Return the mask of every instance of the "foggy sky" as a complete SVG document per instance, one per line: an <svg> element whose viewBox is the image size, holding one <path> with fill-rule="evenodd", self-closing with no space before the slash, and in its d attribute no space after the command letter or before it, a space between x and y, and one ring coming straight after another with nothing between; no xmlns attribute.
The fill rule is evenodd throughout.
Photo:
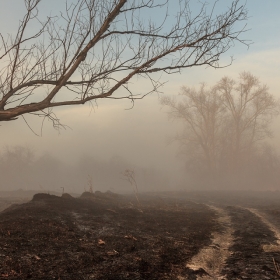
<svg viewBox="0 0 280 280"><path fill-rule="evenodd" d="M67 164L78 162L82 157L91 156L102 162L108 162L115 157L119 157L125 160L127 167L141 174L141 167L162 172L167 179L170 188L189 184L185 175L183 158L178 155L178 144L172 143L168 140L178 132L180 132L181 124L168 121L166 110L159 105L158 95L147 96L144 100L136 101L134 108L128 110L131 106L131 102L123 100L119 101L111 100L98 101L98 106L93 109L88 105L72 107L66 107L55 111L63 124L70 126L59 133L53 129L51 123L45 122L41 136L41 121L35 118L28 118L29 123L33 130L40 136L36 136L26 125L21 117L17 120L0 124L0 147L20 145L30 147L38 155L48 154ZM271 93L280 99L280 40L279 31L280 21L278 13L280 6L280 1L271 1L265 6L262 0L247 0L249 13L248 28L253 28L244 35L255 43L248 49L244 46L237 46L224 55L223 62L227 63L230 55L234 55L235 60L231 67L216 70L202 67L192 68L184 71L180 74L171 76L163 75L161 80L169 82L162 90L163 94L177 95L183 85L188 86L198 86L201 81L211 86L224 76L236 78L241 71L249 71L259 78L261 82L268 85ZM1 30L7 19L7 15L12 13L12 5L0 10L0 22ZM279 117L274 126L275 136L274 143L279 143L280 137ZM144 92L145 85L137 82L134 86L134 93ZM139 189L147 190L147 186L140 185ZM0 183L0 189L5 190L6 186ZM30 186L31 190L39 186ZM148 184L144 180L142 184Z"/></svg>

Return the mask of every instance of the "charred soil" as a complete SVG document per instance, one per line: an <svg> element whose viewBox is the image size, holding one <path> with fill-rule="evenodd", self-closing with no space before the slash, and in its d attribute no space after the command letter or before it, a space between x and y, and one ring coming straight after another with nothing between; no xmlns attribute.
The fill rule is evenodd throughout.
<svg viewBox="0 0 280 280"><path fill-rule="evenodd" d="M206 194L152 194L139 196L139 201L132 196L119 195L109 192L85 193L77 199L65 193L62 197L45 194L36 194L30 202L10 207L0 213L0 279L95 279L106 280L135 279L148 280L175 279L179 280L188 279L280 279L275 265L280 263L279 237L280 227L280 200L274 199L272 204L269 199L246 199L241 195L242 199L227 195L213 196Z"/></svg>
<svg viewBox="0 0 280 280"><path fill-rule="evenodd" d="M0 278L5 279L124 279L178 279L178 275L185 277L192 275L196 280L196 272L186 268L186 262L199 252L201 248L210 244L212 232L219 230L219 226L215 219L215 212L210 210L206 205L181 200L150 196L142 196L138 205L133 197L121 196L109 192L104 194L100 193L93 194L85 193L79 198L74 198L67 194L61 197L44 194L38 194L28 203L12 206L0 213Z"/></svg>

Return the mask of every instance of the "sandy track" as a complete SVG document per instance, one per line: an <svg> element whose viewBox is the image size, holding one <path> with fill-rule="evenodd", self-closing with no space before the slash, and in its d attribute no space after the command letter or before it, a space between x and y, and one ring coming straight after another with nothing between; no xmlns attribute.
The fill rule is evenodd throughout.
<svg viewBox="0 0 280 280"><path fill-rule="evenodd" d="M222 208L216 206L208 205L210 209L215 211L217 215L217 222L222 226L222 231L212 233L212 243L208 246L204 247L185 265L190 269L194 271L198 280L209 279L221 280L226 279L278 279L273 263L274 258L278 259L280 251L280 230L272 223L267 219L266 214L256 209L237 206Z"/></svg>
<svg viewBox="0 0 280 280"><path fill-rule="evenodd" d="M260 211L256 209L250 208L245 208L248 210L259 218L260 218L262 222L268 226L268 227L274 234L277 239L276 242L278 244L275 244L263 245L263 250L266 252L280 252L280 232L278 228L269 221L268 220L265 216L265 214Z"/></svg>
<svg viewBox="0 0 280 280"><path fill-rule="evenodd" d="M227 260L223 271L226 276L225 279L234 280L246 279L257 280L264 280L279 279L279 276L277 276L274 264L274 260L279 264L280 252L275 249L275 245L278 246L277 239L275 234L264 220L250 209L238 206L228 206L227 211L231 218L232 226L234 230L233 235L233 245L229 248L232 253L230 255Z"/></svg>
<svg viewBox="0 0 280 280"><path fill-rule="evenodd" d="M201 249L197 255L195 255L187 265L187 267L195 271L199 271L203 272L203 275L197 277L197 279L226 279L222 276L222 272L225 262L230 254L229 249L233 242L232 234L233 230L231 224L231 218L224 209L213 206L207 206L216 212L218 216L217 220L223 229L221 232L214 232L213 234L212 243L208 246Z"/></svg>

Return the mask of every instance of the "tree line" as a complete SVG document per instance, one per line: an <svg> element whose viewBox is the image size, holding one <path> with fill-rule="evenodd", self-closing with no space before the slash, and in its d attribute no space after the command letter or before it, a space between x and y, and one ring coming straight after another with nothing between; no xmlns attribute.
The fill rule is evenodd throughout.
<svg viewBox="0 0 280 280"><path fill-rule="evenodd" d="M92 155L85 155L77 158L77 159L67 163L48 153L40 155L35 153L32 149L27 146L8 146L1 149L0 154L0 188L2 191L6 190L35 190L43 192L54 191L58 193L64 191L70 193L80 194L85 191L89 191L89 186L94 190L105 191L109 190L117 192L124 192L128 193L133 192L133 187L124 179L123 172L129 168L134 168L135 172L135 179L141 191L165 189L169 186L168 179L158 169L133 164L120 156L112 156L112 158L107 160L103 159L99 159Z"/></svg>

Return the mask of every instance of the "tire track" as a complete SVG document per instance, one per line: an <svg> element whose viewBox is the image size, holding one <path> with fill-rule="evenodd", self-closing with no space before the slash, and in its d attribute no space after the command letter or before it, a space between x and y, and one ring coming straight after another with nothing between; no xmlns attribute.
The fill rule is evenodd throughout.
<svg viewBox="0 0 280 280"><path fill-rule="evenodd" d="M198 254L193 257L186 267L194 271L196 275L196 279L226 279L221 276L226 261L231 254L229 250L230 246L232 246L233 238L232 239L233 230L231 224L231 218L224 209L213 206L208 205L208 207L216 212L218 216L217 220L223 229L221 232L214 232L213 234L212 243L208 246L201 249Z"/></svg>
<svg viewBox="0 0 280 280"><path fill-rule="evenodd" d="M274 265L273 260L280 261L280 232L259 210L250 208L245 208L237 206L230 206L223 208L208 205L208 207L216 212L218 216L217 220L224 230L213 233L212 243L208 246L201 249L198 254L193 257L186 267L193 271L194 277L188 279L195 279L200 280L207 279L224 280L228 279L232 280L247 279L255 280L270 279L278 279Z"/></svg>
<svg viewBox="0 0 280 280"><path fill-rule="evenodd" d="M264 213L262 213L258 210L253 208L245 208L248 210L252 213L259 217L262 222L267 225L267 226L274 234L276 238L276 244L267 244L263 245L263 250L266 252L280 252L280 232L277 227L276 227L266 218Z"/></svg>
<svg viewBox="0 0 280 280"><path fill-rule="evenodd" d="M231 217L232 225L234 229L233 238L234 236L234 242L230 249L232 253L226 261L226 265L223 270L223 274L227 277L225 279L235 280L244 279L258 280L267 279L279 279L274 266L273 259L280 261L280 253L277 251L267 250L269 251L263 250L269 245L277 245L277 239L274 232L270 228L259 216L250 209L235 206L231 206L227 208L228 212Z"/></svg>

